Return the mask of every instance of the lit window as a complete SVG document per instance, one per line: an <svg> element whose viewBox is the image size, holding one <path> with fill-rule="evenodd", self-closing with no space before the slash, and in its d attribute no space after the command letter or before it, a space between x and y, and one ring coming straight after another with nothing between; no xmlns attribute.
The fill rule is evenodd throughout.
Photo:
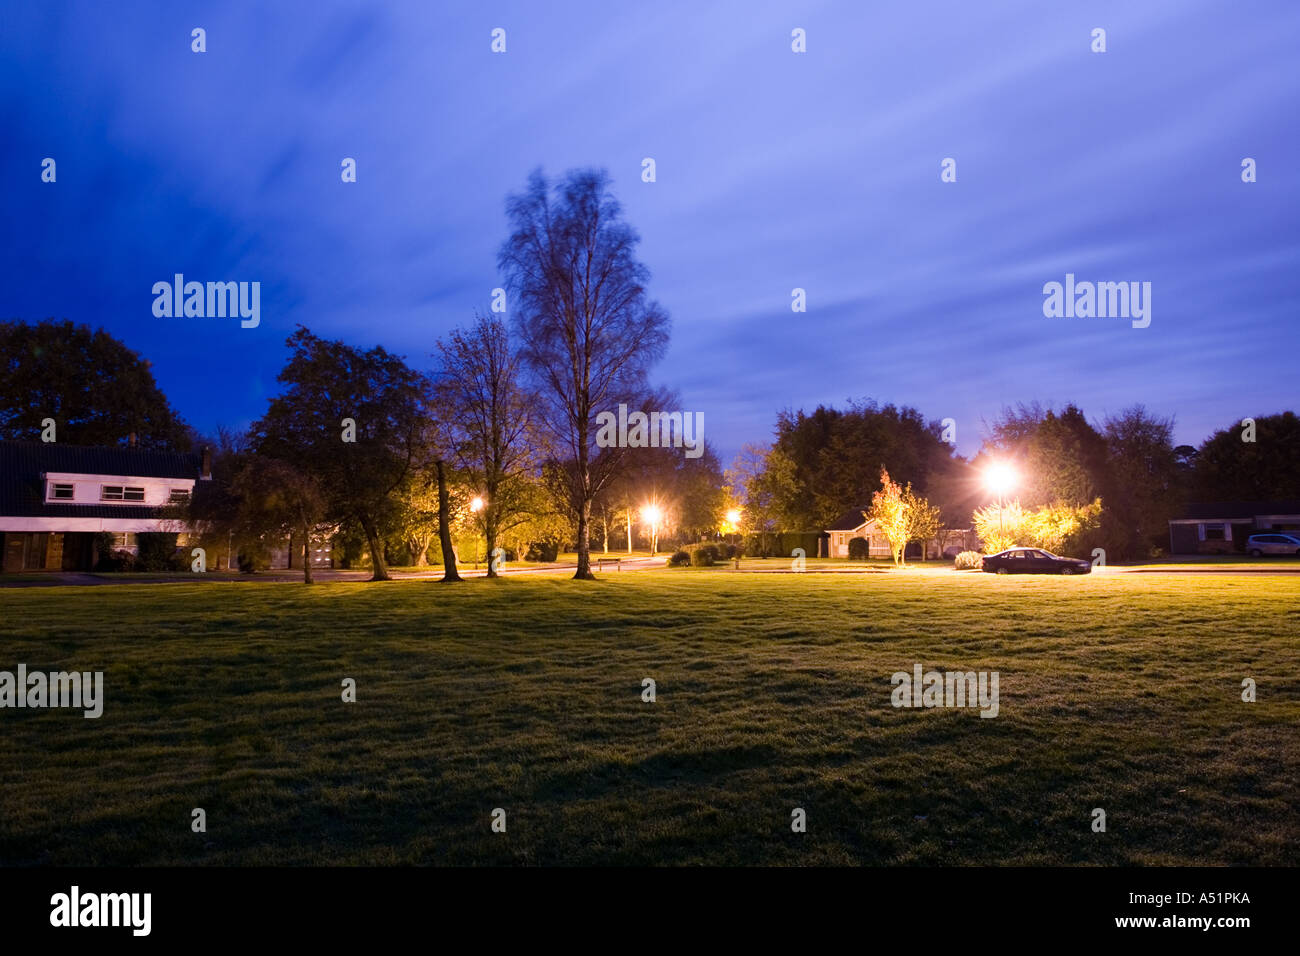
<svg viewBox="0 0 1300 956"><path fill-rule="evenodd" d="M190 498L190 491L187 489L171 489L169 496L169 502L173 504L184 504L189 502Z"/></svg>

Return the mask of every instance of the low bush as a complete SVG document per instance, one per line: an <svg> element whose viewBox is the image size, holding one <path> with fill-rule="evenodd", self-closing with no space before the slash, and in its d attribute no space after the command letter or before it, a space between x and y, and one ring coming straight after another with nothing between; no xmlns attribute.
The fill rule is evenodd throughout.
<svg viewBox="0 0 1300 956"><path fill-rule="evenodd" d="M94 569L99 572L134 572L139 569L136 556L129 551L117 550L100 554Z"/></svg>
<svg viewBox="0 0 1300 956"><path fill-rule="evenodd" d="M717 556L716 550L710 546L696 546L689 552L692 566L701 567L706 567L711 566L716 562Z"/></svg>
<svg viewBox="0 0 1300 956"><path fill-rule="evenodd" d="M558 551L558 544L553 541L540 541L530 543L525 557L527 561L551 563L557 561Z"/></svg>
<svg viewBox="0 0 1300 956"><path fill-rule="evenodd" d="M982 567L982 556L979 552L971 551L963 551L958 553L954 561L954 567L959 570L978 569Z"/></svg>
<svg viewBox="0 0 1300 956"><path fill-rule="evenodd" d="M685 550L678 550L672 554L668 561L668 565L673 567L688 566L691 564L691 554Z"/></svg>
<svg viewBox="0 0 1300 956"><path fill-rule="evenodd" d="M187 569L187 564L177 553L176 541L178 537L176 533L142 532L137 535L138 550L137 565L138 571L163 572L178 571Z"/></svg>
<svg viewBox="0 0 1300 956"><path fill-rule="evenodd" d="M869 544L866 538L860 537L854 537L849 540L848 545L848 556L850 560L867 560L869 557Z"/></svg>

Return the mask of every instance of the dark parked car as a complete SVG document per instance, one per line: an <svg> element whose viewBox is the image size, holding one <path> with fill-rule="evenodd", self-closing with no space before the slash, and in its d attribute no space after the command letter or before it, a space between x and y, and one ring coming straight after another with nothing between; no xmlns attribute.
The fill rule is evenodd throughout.
<svg viewBox="0 0 1300 956"><path fill-rule="evenodd" d="M1087 561L1059 556L1042 549L1023 547L1013 547L997 554L986 556L982 559L982 571L1001 574L1012 573L1041 573L1086 574L1091 572L1091 564Z"/></svg>

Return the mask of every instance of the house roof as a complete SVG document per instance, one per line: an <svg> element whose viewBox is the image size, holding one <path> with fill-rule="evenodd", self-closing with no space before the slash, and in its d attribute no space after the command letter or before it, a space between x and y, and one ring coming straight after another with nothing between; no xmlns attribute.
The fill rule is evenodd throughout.
<svg viewBox="0 0 1300 956"><path fill-rule="evenodd" d="M0 442L0 515L18 517L147 518L168 517L169 509L137 505L45 503L42 475L46 473L95 474L140 477L198 479L201 465L200 455L120 447L78 446L37 442Z"/></svg>
<svg viewBox="0 0 1300 956"><path fill-rule="evenodd" d="M1260 515L1277 515L1300 516L1300 500L1284 500L1279 501L1230 502L1210 503L1191 503L1173 520L1215 520L1252 519Z"/></svg>
<svg viewBox="0 0 1300 956"><path fill-rule="evenodd" d="M863 513L868 509L863 507L847 511L839 518L824 530L828 532L835 531L850 531L855 530L865 524L867 520Z"/></svg>

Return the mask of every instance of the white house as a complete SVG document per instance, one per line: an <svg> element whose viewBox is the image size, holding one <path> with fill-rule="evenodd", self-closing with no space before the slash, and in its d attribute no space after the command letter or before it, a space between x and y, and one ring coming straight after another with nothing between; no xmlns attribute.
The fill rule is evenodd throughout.
<svg viewBox="0 0 1300 956"><path fill-rule="evenodd" d="M3 538L3 571L12 572L27 570L85 570L93 567L98 536L106 532L113 535L113 550L136 551L136 535L145 532L185 532L186 523L178 518L179 507L188 502L197 481L210 478L210 458L206 450L201 454L187 454L128 447L90 447L38 442L0 442L0 534Z"/></svg>
<svg viewBox="0 0 1300 956"><path fill-rule="evenodd" d="M849 541L855 537L867 540L869 558L891 558L892 554L888 540L877 528L875 520L865 518L865 508L859 508L847 512L825 531L828 536L828 557L848 558L849 554ZM963 550L976 550L979 546L978 538L971 529L945 529L925 543L925 558L952 556ZM908 557L914 552L920 558L920 543L914 542L908 544Z"/></svg>

